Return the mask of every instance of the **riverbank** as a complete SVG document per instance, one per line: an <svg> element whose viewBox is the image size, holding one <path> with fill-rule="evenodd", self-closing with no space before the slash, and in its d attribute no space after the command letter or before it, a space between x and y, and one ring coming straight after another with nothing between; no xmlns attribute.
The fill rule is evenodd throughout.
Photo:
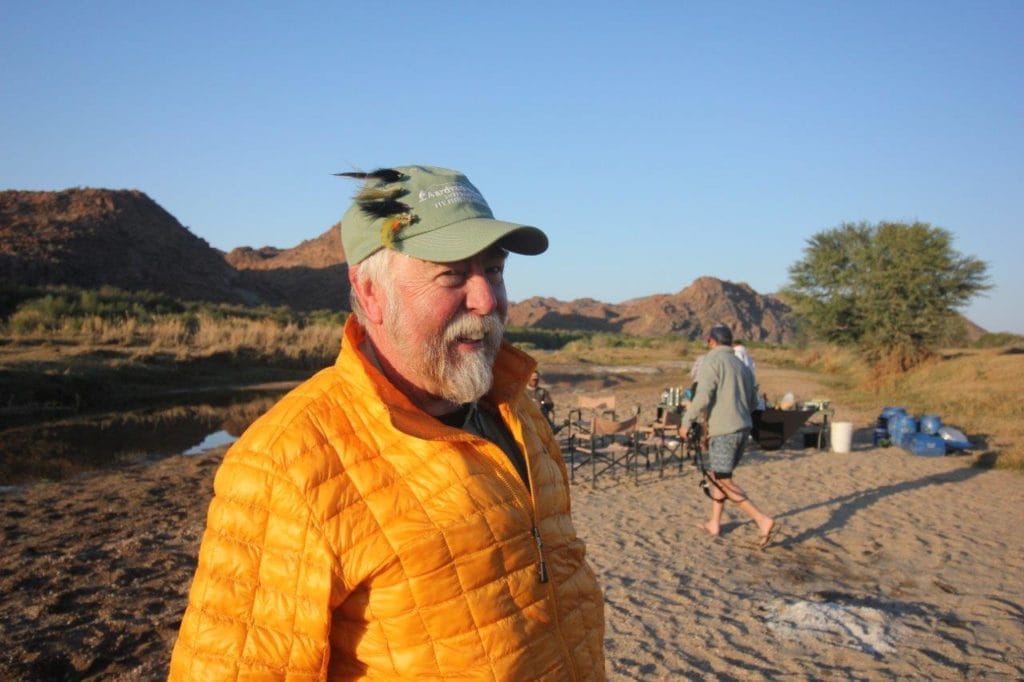
<svg viewBox="0 0 1024 682"><path fill-rule="evenodd" d="M644 473L636 485L629 476L601 478L594 489L585 479L572 486L574 519L606 593L607 667L612 680L721 676L748 679L893 678L1018 678L1024 675L1024 561L1018 473L972 467L970 457L920 458L896 449L868 448L870 411L837 403L837 417L856 422L859 433L849 454L797 448L750 453L737 473L750 495L779 522L780 530L769 548L757 551L753 527L730 507L721 539L712 539L696 526L708 510L693 468ZM191 457L179 455L69 479L10 488L0 493L0 593L0 676L4 679L162 679L186 601L215 471L225 451L221 447ZM639 403L648 419L662 386L683 383L689 364L672 361L654 371L618 372L549 363L544 368L561 413L585 394L614 394L621 410ZM759 377L769 393L788 389L804 400L828 395L813 372L765 367Z"/></svg>
<svg viewBox="0 0 1024 682"><path fill-rule="evenodd" d="M170 405L189 400L205 392L225 392L237 387L302 380L331 360L327 358L315 364L255 361L244 353L219 353L182 357L169 353L114 345L104 346L54 342L26 343L0 339L0 429L64 418L70 415L78 415L151 405Z"/></svg>
<svg viewBox="0 0 1024 682"><path fill-rule="evenodd" d="M608 671L612 680L667 679L714 675L747 679L894 678L1020 678L1024 673L1024 554L1024 530L1017 501L1019 474L966 467L962 458L919 458L897 449L866 449L861 442L847 455L802 449L750 454L738 473L749 494L779 522L780 530L770 547L757 551L753 526L729 509L721 539L712 539L696 526L708 509L694 470L644 473L638 486L628 477L600 479L596 489L581 481L573 486L574 519L606 593ZM215 470L223 454L221 449L56 483L41 483L0 493L0 534L5 548L0 565L0 677L12 680L59 679L162 679L186 600Z"/></svg>

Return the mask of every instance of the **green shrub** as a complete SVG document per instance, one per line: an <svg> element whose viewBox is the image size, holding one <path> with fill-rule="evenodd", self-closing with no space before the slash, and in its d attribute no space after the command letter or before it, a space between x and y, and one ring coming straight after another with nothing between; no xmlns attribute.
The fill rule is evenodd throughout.
<svg viewBox="0 0 1024 682"><path fill-rule="evenodd" d="M516 327L509 327L505 333L505 339L511 343L525 349L560 350L570 343L589 336L586 332L576 331L539 329Z"/></svg>
<svg viewBox="0 0 1024 682"><path fill-rule="evenodd" d="M291 325L303 329L309 326L329 325L340 327L347 318L348 312L321 310L308 313L293 311L283 306L248 307L239 305L177 300L168 296L147 291L129 292L106 286L94 290L63 286L29 287L8 283L0 283L0 321L10 333L22 334L47 333L63 329L74 332L81 331L86 319L94 329L97 321L112 323L133 322L144 327L168 319L179 319L187 336L192 336L197 332L202 318L229 323L236 320L269 321L282 328Z"/></svg>
<svg viewBox="0 0 1024 682"><path fill-rule="evenodd" d="M974 348L996 348L1006 346L1024 344L1024 336L1005 332L1000 332L996 333L987 333L971 344Z"/></svg>

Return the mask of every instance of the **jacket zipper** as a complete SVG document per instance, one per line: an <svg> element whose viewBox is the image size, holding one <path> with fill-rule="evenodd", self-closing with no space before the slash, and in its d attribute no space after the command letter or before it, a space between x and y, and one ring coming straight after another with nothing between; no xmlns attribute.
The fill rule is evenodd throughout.
<svg viewBox="0 0 1024 682"><path fill-rule="evenodd" d="M505 468L498 462L492 460L498 470L499 478L509 490L515 499L520 499L517 490L525 488L528 496L528 507L531 524L531 532L538 548L538 583L547 584L549 580L543 549L543 541L536 520L532 486L533 482L529 459L524 451L527 466L529 483L524 485L517 475L515 484L520 488L515 488L508 480ZM569 668L572 680L579 680L580 676L576 666L576 662L565 640L559 616L559 609L555 592L549 587L545 587L552 603L556 633L562 649L564 658ZM508 415L503 412L502 417L507 419Z"/></svg>
<svg viewBox="0 0 1024 682"><path fill-rule="evenodd" d="M532 498L532 491L525 489L529 497L527 504L523 505L526 509L530 518L531 527L530 531L537 547L538 555L538 582L547 583L549 579L543 547L543 541L536 521ZM522 496L518 491L525 488L524 483L518 479L514 482L509 481L507 472L501 462L492 460L498 471L498 478L517 501L522 501ZM498 448L498 446L485 440L490 447ZM506 455L502 452L502 457L508 459Z"/></svg>
<svg viewBox="0 0 1024 682"><path fill-rule="evenodd" d="M538 574L540 583L548 583L548 576L545 558L544 559L543 542L539 530L535 524L532 529L532 530L538 549L539 557Z"/></svg>

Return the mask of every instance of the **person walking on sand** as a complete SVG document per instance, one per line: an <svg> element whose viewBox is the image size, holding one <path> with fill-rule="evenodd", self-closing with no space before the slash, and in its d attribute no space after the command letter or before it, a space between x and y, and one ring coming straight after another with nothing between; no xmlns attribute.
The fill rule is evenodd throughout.
<svg viewBox="0 0 1024 682"><path fill-rule="evenodd" d="M731 501L753 520L758 528L758 546L763 548L770 543L776 526L775 521L758 508L734 479L733 473L741 458L752 427L751 414L757 405L758 392L753 373L735 355L732 348L732 332L727 326L719 324L711 328L706 339L709 349L699 369L696 392L685 413L680 428L680 435L685 441L694 422L703 416L707 418L709 471L711 504L710 519L700 526L712 536L719 537L725 502Z"/></svg>
<svg viewBox="0 0 1024 682"><path fill-rule="evenodd" d="M535 255L547 250L548 237L535 227L497 221L478 190L460 172L425 166L406 166L348 175L365 181L340 223L354 314L347 318L339 359L285 396L229 449L217 473L195 577L170 664L170 680L274 679L305 680L375 679L604 680L604 599L572 522L566 470L550 426L524 390L536 364L530 356L502 341L508 306L503 273L508 252Z"/></svg>

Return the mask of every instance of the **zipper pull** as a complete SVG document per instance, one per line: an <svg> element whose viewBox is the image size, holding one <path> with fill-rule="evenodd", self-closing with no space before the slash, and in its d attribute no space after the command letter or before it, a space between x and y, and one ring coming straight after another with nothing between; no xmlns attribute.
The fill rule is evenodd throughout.
<svg viewBox="0 0 1024 682"><path fill-rule="evenodd" d="M548 576L546 564L543 551L543 542L538 528L535 525L531 530L538 548L539 556L540 556L538 569L539 573L539 583L548 583Z"/></svg>

